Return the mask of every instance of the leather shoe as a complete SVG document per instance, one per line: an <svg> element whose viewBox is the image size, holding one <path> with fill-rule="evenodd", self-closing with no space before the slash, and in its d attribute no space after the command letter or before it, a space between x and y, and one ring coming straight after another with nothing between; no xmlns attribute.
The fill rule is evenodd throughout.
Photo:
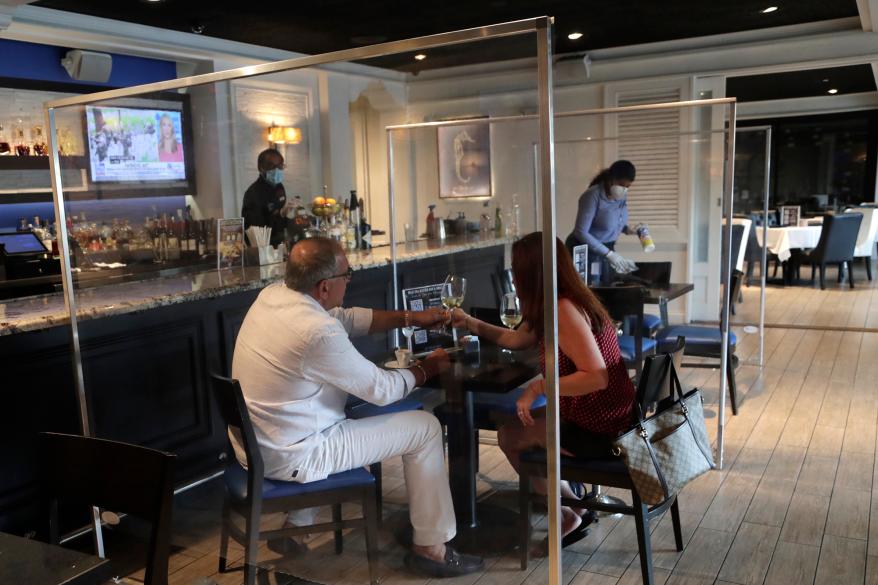
<svg viewBox="0 0 878 585"><path fill-rule="evenodd" d="M409 552L405 559L406 566L413 571L434 578L448 578L473 573L484 569L484 562L482 558L474 555L462 554L446 543L446 551L443 563L426 557Z"/></svg>

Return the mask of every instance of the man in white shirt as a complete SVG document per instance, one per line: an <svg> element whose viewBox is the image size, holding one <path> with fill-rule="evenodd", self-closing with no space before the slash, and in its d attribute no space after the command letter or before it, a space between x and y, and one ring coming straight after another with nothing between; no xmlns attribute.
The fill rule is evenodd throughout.
<svg viewBox="0 0 878 585"><path fill-rule="evenodd" d="M414 535L412 550L405 561L409 567L434 577L449 577L482 570L482 558L457 553L446 543L456 535L456 524L444 461L441 428L434 415L421 411L400 412L357 420L346 419L344 409L349 393L376 405L387 405L404 397L416 387L448 367L448 355L440 349L409 369L386 371L375 366L355 349L349 337L411 325L429 327L448 320L441 308L419 312L383 311L358 308L340 308L352 273L342 247L332 239L303 239L291 250L284 282L265 287L249 310L237 338L231 373L240 383L264 461L266 478L311 483L332 474L402 455ZM233 442L239 462L245 459L234 435ZM290 523L301 516L290 514Z"/></svg>

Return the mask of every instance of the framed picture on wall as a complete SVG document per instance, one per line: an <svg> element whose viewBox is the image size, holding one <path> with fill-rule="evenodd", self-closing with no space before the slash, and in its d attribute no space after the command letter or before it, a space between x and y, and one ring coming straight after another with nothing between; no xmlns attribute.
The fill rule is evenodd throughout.
<svg viewBox="0 0 878 585"><path fill-rule="evenodd" d="M801 217L801 206L795 205L791 206L779 206L780 214L780 226L792 226L794 227L799 225L799 221Z"/></svg>
<svg viewBox="0 0 878 585"><path fill-rule="evenodd" d="M464 124L466 125L440 126L437 130L438 144L439 190L440 198L488 197L492 195L491 181L490 124Z"/></svg>

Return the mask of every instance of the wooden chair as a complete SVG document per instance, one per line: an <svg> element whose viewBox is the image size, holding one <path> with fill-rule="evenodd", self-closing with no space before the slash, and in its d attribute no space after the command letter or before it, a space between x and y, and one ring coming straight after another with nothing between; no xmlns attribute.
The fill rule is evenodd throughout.
<svg viewBox="0 0 878 585"><path fill-rule="evenodd" d="M317 532L333 531L335 535L335 551L340 554L343 548L342 529L365 527L367 556L371 583L377 585L377 521L374 477L364 467L331 475L324 480L307 483L281 481L264 478L263 462L240 386L238 381L213 375L213 387L223 421L228 429L237 434L246 458L246 469L239 464L230 443L227 450L225 477L226 493L223 508L223 523L220 545L219 572L226 572L229 536L245 546L245 584L251 585L256 581L258 541ZM259 525L262 513L275 513L326 505L332 506L332 521L303 527L285 528L269 531L260 531ZM358 500L362 505L363 517L342 521L341 504ZM231 512L239 513L245 520L245 530L240 530L231 520Z"/></svg>
<svg viewBox="0 0 878 585"><path fill-rule="evenodd" d="M52 544L60 543L58 516L59 502L74 503L89 508L93 506L130 515L148 521L151 525L144 581L144 585L167 585L173 497L173 472L176 455L126 443L59 433L39 433L39 444L42 493L49 506L49 539Z"/></svg>
<svg viewBox="0 0 878 585"><path fill-rule="evenodd" d="M630 490L633 505L621 504L604 504L589 500L570 500L562 498L562 505L587 508L596 511L633 515L635 520L643 583L647 585L654 585L651 549L650 523L652 519L670 509L675 537L676 550L683 551L683 542L678 503L676 493L660 504L649 506L641 501L625 464L620 458L610 455L605 458L589 459L561 456L560 478L565 481L596 484ZM531 535L531 507L534 496L531 492L531 477L547 477L546 451L539 449L526 452L521 455L519 494L520 516L520 562L522 571L527 568L529 560L529 547ZM674 352L647 357L637 389L637 400L644 412L667 395L671 382L670 378L671 364L683 351L683 340L679 340Z"/></svg>

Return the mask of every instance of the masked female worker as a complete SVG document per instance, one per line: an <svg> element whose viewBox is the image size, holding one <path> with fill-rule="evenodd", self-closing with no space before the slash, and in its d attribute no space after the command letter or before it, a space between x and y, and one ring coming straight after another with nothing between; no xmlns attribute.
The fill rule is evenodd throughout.
<svg viewBox="0 0 878 585"><path fill-rule="evenodd" d="M587 244L590 259L595 257L602 258L601 279L602 283L609 283L611 279L611 270L618 273L628 273L638 269L634 262L621 256L614 251L615 243L621 233L631 234L635 232L628 227L627 191L635 178L636 171L634 165L626 160L618 160L593 178L588 188L580 197L575 225L571 234L567 237L566 244L571 251L573 247L582 244Z"/></svg>

